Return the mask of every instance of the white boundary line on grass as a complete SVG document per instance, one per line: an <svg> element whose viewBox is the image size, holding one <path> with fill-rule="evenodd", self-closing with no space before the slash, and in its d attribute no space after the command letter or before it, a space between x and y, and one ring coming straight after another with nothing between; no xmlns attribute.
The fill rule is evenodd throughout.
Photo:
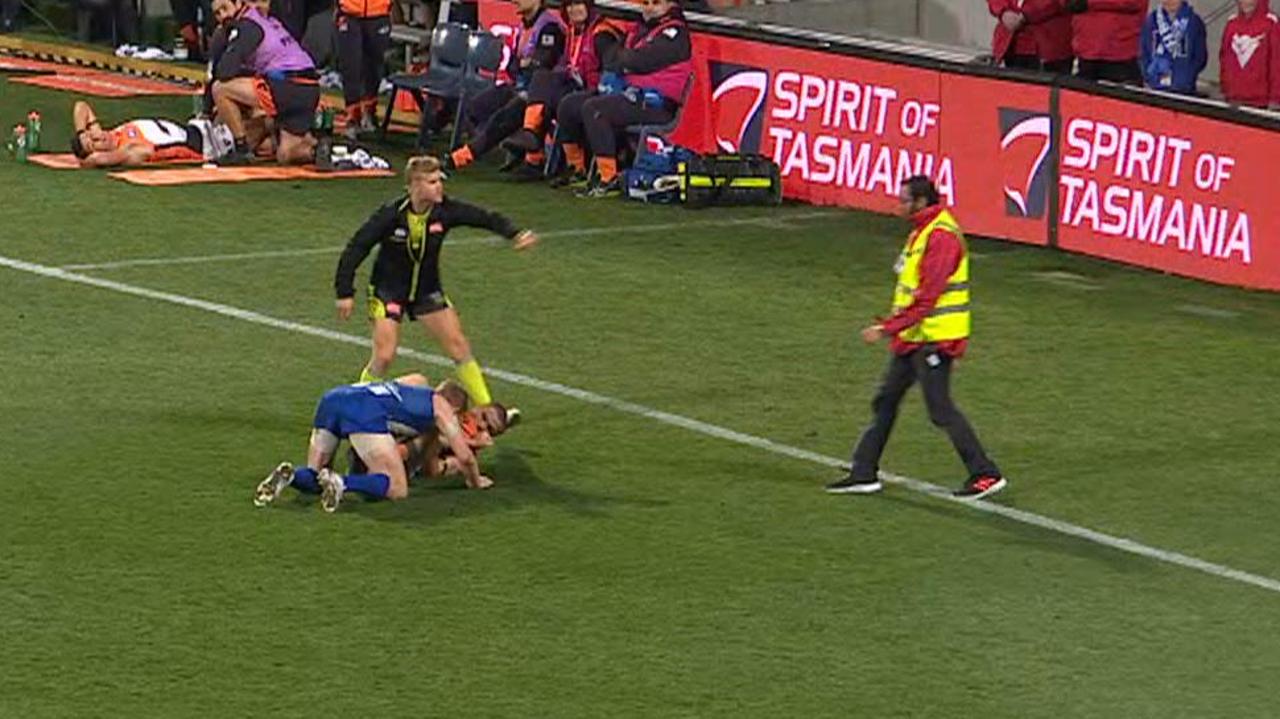
<svg viewBox="0 0 1280 719"><path fill-rule="evenodd" d="M1099 544L1107 547L1279 593L1280 581L1172 551L1149 546L1135 541L995 503L955 499L945 487L907 477L881 472L884 480L942 500L959 503L973 509ZM783 444L690 418L580 389L505 370L486 368L486 373L494 378L638 416L712 437L832 468L847 468L842 459ZM364 337L275 318L256 312L176 294L154 290L0 256L0 266L41 276L201 310L263 326L363 347L368 347L368 340ZM453 362L442 356L401 348L399 354L436 365L451 366Z"/></svg>
<svg viewBox="0 0 1280 719"><path fill-rule="evenodd" d="M159 266L270 258L281 258L321 254L340 254L342 245L326 247L191 256L140 258L106 262L62 265L60 269L73 271L102 270L148 266ZM695 227L710 227L746 225L773 226L781 222L791 222L833 216L830 212L804 212L775 217L743 218L729 218L713 221L696 221L685 223L667 223L629 226L624 228L628 233L643 232L658 232ZM620 231L620 227L599 227L542 232L540 236L549 239L613 234ZM476 237L466 237L447 241L448 247L503 244L504 240L498 238Z"/></svg>

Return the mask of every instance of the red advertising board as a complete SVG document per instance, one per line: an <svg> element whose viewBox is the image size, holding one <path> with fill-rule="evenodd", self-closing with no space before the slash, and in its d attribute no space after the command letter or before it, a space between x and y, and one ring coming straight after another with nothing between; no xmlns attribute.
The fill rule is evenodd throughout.
<svg viewBox="0 0 1280 719"><path fill-rule="evenodd" d="M1044 245L1055 225L1063 249L1221 283L1280 291L1280 214L1264 212L1274 191L1268 167L1280 154L1280 133L1145 104L1022 82L916 67L703 32L693 33L696 84L674 141L702 152L757 152L772 157L782 169L785 197L802 201L880 211L892 210L900 181L911 174L930 174L968 233ZM513 4L499 0L481 0L481 20L507 34L516 21ZM1059 176L1057 218L1049 210L1054 175ZM1051 94L1059 93L1059 110L1051 113Z"/></svg>
<svg viewBox="0 0 1280 719"><path fill-rule="evenodd" d="M1061 136L1059 244L1064 249L1216 282L1273 290L1280 289L1280 217L1275 211L1275 160L1280 157L1280 134L1188 114L1066 90L1060 91Z"/></svg>
<svg viewBox="0 0 1280 719"><path fill-rule="evenodd" d="M1049 199L1053 181L1053 150L1056 134L1053 119L1049 113L1050 87L959 75L943 75L941 99L942 110L941 143L943 153L955 162L955 202L960 222L970 233L1042 245L1047 244L1050 219Z"/></svg>
<svg viewBox="0 0 1280 719"><path fill-rule="evenodd" d="M930 174L969 232L1040 244L1047 243L1048 149L1051 143L1048 88L988 79L946 76L937 71L699 32L693 35L696 76L694 90L673 141L702 152L757 152L773 158L782 170L785 197L799 201L888 212L894 210L900 181L914 174ZM512 3L489 0L481 5L481 21L498 34L514 38L515 12Z"/></svg>

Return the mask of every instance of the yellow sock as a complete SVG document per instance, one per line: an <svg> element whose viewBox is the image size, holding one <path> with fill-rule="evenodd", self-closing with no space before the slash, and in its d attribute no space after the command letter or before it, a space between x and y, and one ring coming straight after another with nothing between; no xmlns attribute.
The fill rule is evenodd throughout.
<svg viewBox="0 0 1280 719"><path fill-rule="evenodd" d="M476 360L471 359L456 365L456 374L457 378L473 402L477 406L490 404L492 401L490 393L482 373L480 366Z"/></svg>
<svg viewBox="0 0 1280 719"><path fill-rule="evenodd" d="M361 370L359 382L380 382L384 381L382 377L377 376L372 373L367 365Z"/></svg>

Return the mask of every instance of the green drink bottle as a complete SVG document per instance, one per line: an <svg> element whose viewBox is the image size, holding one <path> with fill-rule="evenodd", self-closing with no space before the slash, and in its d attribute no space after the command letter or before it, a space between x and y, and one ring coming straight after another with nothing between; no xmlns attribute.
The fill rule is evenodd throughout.
<svg viewBox="0 0 1280 719"><path fill-rule="evenodd" d="M41 147L42 121L40 113L36 110L32 110L27 114L26 137L26 149L28 153L34 153L39 151Z"/></svg>

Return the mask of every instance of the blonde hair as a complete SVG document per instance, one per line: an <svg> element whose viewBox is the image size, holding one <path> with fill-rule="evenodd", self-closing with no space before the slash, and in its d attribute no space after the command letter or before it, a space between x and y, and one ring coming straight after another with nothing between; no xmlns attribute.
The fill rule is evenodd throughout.
<svg viewBox="0 0 1280 719"><path fill-rule="evenodd" d="M441 171L442 167L440 160L434 156L423 155L419 156L411 157L406 164L405 171L405 178L406 182L410 182L414 175L437 173Z"/></svg>

